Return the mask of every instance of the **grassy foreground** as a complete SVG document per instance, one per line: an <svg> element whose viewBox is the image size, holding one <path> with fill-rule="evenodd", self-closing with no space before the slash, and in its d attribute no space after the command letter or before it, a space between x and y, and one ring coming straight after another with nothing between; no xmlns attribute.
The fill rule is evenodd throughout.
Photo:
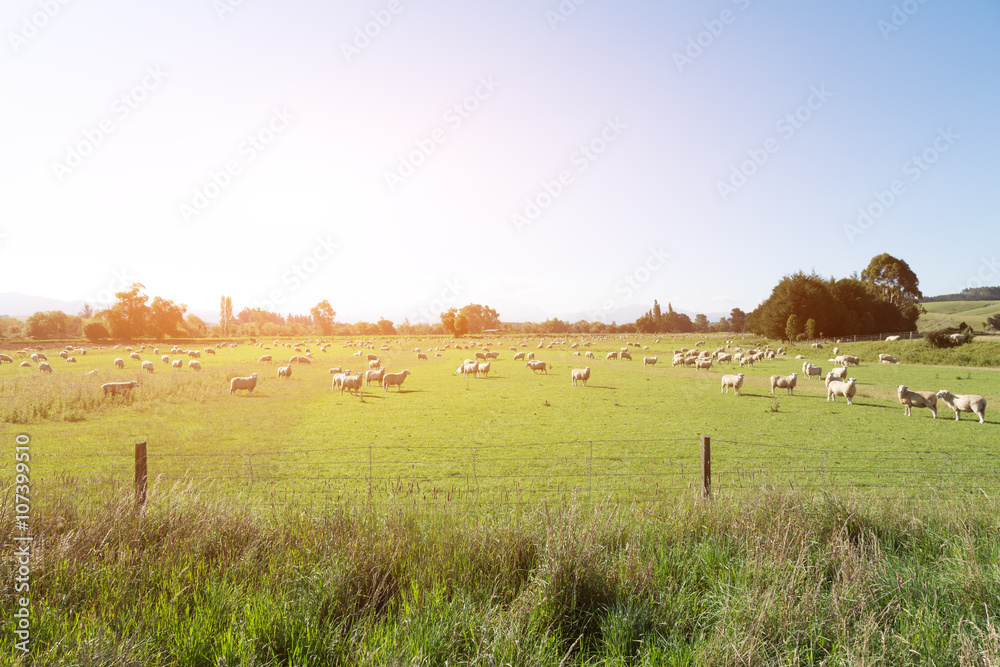
<svg viewBox="0 0 1000 667"><path fill-rule="evenodd" d="M67 501L36 519L32 580L33 636L29 659L6 647L0 662L18 665L751 665L778 664L873 665L998 665L1000 653L1000 502L984 498L931 503L897 499L882 503L765 491L707 502L688 497L671 504L585 507L572 503L521 510L497 505L476 514L458 514L446 504L414 514L404 509L346 506L249 508L231 501L205 502L192 492L154 498L145 514L133 511L129 502L109 500L99 509ZM0 607L6 620L13 610L13 570L4 563ZM12 505L5 498L0 513L5 555L11 553ZM9 622L0 631L0 646L11 647L15 640Z"/></svg>

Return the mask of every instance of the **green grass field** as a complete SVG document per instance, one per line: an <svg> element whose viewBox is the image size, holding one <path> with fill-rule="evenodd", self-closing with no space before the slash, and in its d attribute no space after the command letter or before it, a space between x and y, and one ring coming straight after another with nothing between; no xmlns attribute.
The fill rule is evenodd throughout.
<svg viewBox="0 0 1000 667"><path fill-rule="evenodd" d="M983 324L987 317L1000 313L1000 301L949 301L945 302L932 302L923 304L926 311L918 321L918 330L927 331L957 325L963 321L972 326L978 331L984 329Z"/></svg>
<svg viewBox="0 0 1000 667"><path fill-rule="evenodd" d="M130 359L122 371L112 366L123 350L93 350L70 365L47 349L52 376L12 364L0 365L0 423L11 448L17 433L31 438L33 655L13 664L174 665L385 665L896 664L995 665L1000 653L995 611L1000 608L1000 455L997 451L1000 345L984 338L953 350L932 350L922 341L845 344L840 351L861 357L855 403L827 402L821 381L802 379L799 353L828 371L833 348L787 347L787 356L746 368L742 396L720 394L720 375L741 370L724 366L700 371L670 366L672 351L697 339L628 336L651 350L633 350L633 362L606 359L624 340L592 339L593 360L574 357L568 342L537 350L538 338L487 341L500 354L488 378L463 378L454 371L474 351L449 348L420 361L413 350L443 347L447 339L390 341L391 351L379 352L390 371L411 370L401 390L366 387L358 397L331 391L330 366L363 367L341 340L284 379L275 378L277 366L255 362L265 352L283 361L296 352L239 345L201 356L202 371L172 370L156 358L152 376ZM904 418L895 385L986 396L986 425L966 412L959 422L942 402L935 421L926 409ZM0 614L9 619L14 607L14 498L5 485L0 510L4 562ZM151 484L147 508L137 513L131 497L134 442L147 441ZM699 437L712 436L713 501L700 500ZM769 375L800 372L794 395L770 395ZM511 355L510 344L553 365L548 374L534 374ZM134 379L141 383L128 398L103 398L101 383ZM229 394L229 378L260 373L254 396ZM590 365L589 387L571 386L570 369ZM875 364L879 351L897 355L900 365ZM11 647L16 639L6 624L0 642ZM659 355L656 367L642 367L643 355ZM735 342L746 349L763 341L749 337Z"/></svg>

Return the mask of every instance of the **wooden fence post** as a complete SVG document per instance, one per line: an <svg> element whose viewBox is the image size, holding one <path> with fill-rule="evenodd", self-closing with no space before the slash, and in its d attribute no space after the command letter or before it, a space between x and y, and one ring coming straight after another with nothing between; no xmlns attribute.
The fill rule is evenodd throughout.
<svg viewBox="0 0 1000 667"><path fill-rule="evenodd" d="M701 462L702 484L702 493L704 498L711 499L711 441L709 436L701 435Z"/></svg>
<svg viewBox="0 0 1000 667"><path fill-rule="evenodd" d="M147 445L146 441L137 441L135 444L135 479L134 483L135 491L135 501L138 508L146 503L148 471L147 473Z"/></svg>

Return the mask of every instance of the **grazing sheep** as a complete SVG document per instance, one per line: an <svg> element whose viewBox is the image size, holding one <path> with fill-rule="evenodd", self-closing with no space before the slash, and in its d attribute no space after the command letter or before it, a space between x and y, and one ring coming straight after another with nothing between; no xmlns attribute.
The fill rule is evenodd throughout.
<svg viewBox="0 0 1000 667"><path fill-rule="evenodd" d="M648 365L652 366L656 364L658 359L658 354L657 356L647 357L643 357L643 363L644 367Z"/></svg>
<svg viewBox="0 0 1000 667"><path fill-rule="evenodd" d="M377 386L381 386L383 378L387 369L383 368L377 370L369 370L365 373L366 385L367 387L374 381Z"/></svg>
<svg viewBox="0 0 1000 667"><path fill-rule="evenodd" d="M277 373L277 378L279 379L283 377L289 380L292 374L292 368L291 364L283 366L279 366Z"/></svg>
<svg viewBox="0 0 1000 667"><path fill-rule="evenodd" d="M487 378L491 366L491 362L487 362L485 363L477 363L477 369L478 373Z"/></svg>
<svg viewBox="0 0 1000 667"><path fill-rule="evenodd" d="M498 352L491 352L487 351L485 355L486 360L496 360L500 357Z"/></svg>
<svg viewBox="0 0 1000 667"><path fill-rule="evenodd" d="M46 362L39 362L38 367L39 371L43 372L52 373L52 367Z"/></svg>
<svg viewBox="0 0 1000 667"><path fill-rule="evenodd" d="M949 335L950 342L958 344L964 342L966 337L964 334L957 333Z"/></svg>
<svg viewBox="0 0 1000 667"><path fill-rule="evenodd" d="M129 393L132 389L140 385L137 381L134 380L129 382L118 382L106 383L101 386L105 397L109 395L125 394Z"/></svg>
<svg viewBox="0 0 1000 667"><path fill-rule="evenodd" d="M43 361L47 361L47 357L44 353L38 352L37 355L38 358ZM38 347L39 350L43 348L39 347Z"/></svg>
<svg viewBox="0 0 1000 667"><path fill-rule="evenodd" d="M532 368L533 374L537 371L541 371L547 374L547 366L546 362L542 361L529 361L526 363L526 367Z"/></svg>
<svg viewBox="0 0 1000 667"><path fill-rule="evenodd" d="M703 368L709 371L712 367L712 360L709 358L698 358L695 363L696 371Z"/></svg>
<svg viewBox="0 0 1000 667"><path fill-rule="evenodd" d="M797 381L797 373L792 373L788 376L774 375L770 377L771 393L773 397L776 388L787 388L787 395L792 395Z"/></svg>
<svg viewBox="0 0 1000 667"><path fill-rule="evenodd" d="M379 358L379 356L374 354L367 354L366 357L366 361L371 361L380 359Z"/></svg>
<svg viewBox="0 0 1000 667"><path fill-rule="evenodd" d="M860 361L858 357L850 355L842 355L841 357L843 365L846 366L852 365L858 366L860 365Z"/></svg>
<svg viewBox="0 0 1000 667"><path fill-rule="evenodd" d="M631 355L626 351L620 353L620 359L623 360L627 360L631 361L632 359Z"/></svg>
<svg viewBox="0 0 1000 667"><path fill-rule="evenodd" d="M386 374L383 378L383 386L385 391L387 392L389 387L393 385L397 386L401 391L401 386L403 382L410 373L408 370L404 370L400 373Z"/></svg>
<svg viewBox="0 0 1000 667"><path fill-rule="evenodd" d="M5 363L3 362L8 362L13 364L13 358L8 355L4 354L0 354L0 364Z"/></svg>
<svg viewBox="0 0 1000 667"><path fill-rule="evenodd" d="M818 349L823 349L823 345L820 343L814 343L810 346L813 348Z"/></svg>
<svg viewBox="0 0 1000 667"><path fill-rule="evenodd" d="M335 389L340 388L344 379L350 375L349 373L335 373L332 379L332 388Z"/></svg>
<svg viewBox="0 0 1000 667"><path fill-rule="evenodd" d="M840 381L831 381L827 387L827 401L835 401L836 396L844 396L847 400L848 405L852 404L852 399L856 394L856 382L855 378L849 378L846 382Z"/></svg>
<svg viewBox="0 0 1000 667"><path fill-rule="evenodd" d="M177 369L181 369L183 366L183 361L178 359L171 362L171 367Z"/></svg>
<svg viewBox="0 0 1000 667"><path fill-rule="evenodd" d="M168 355L162 355L161 357L161 361L166 364L170 364L170 359Z"/></svg>
<svg viewBox="0 0 1000 667"><path fill-rule="evenodd" d="M530 352L525 356L526 361L535 359L535 354L534 352Z"/></svg>
<svg viewBox="0 0 1000 667"><path fill-rule="evenodd" d="M67 350L63 350L59 352L58 356L65 360L69 357Z"/></svg>
<svg viewBox="0 0 1000 667"><path fill-rule="evenodd" d="M902 338L898 335L895 335L891 336L887 336L885 339L886 342L891 342L898 341Z"/></svg>
<svg viewBox="0 0 1000 667"><path fill-rule="evenodd" d="M66 362L71 363L76 363L77 361L74 355L66 358Z"/></svg>
<svg viewBox="0 0 1000 667"><path fill-rule="evenodd" d="M879 362L885 364L897 364L900 362L893 355L881 353L877 356L879 357Z"/></svg>
<svg viewBox="0 0 1000 667"><path fill-rule="evenodd" d="M800 360L805 360L806 358L805 356L800 354L795 356L795 359Z"/></svg>
<svg viewBox="0 0 1000 667"><path fill-rule="evenodd" d="M417 359L420 360L427 360L428 358L426 354L422 352L418 353L417 354Z"/></svg>
<svg viewBox="0 0 1000 667"><path fill-rule="evenodd" d="M821 367L805 362L803 365L803 373L807 378L812 377L816 377L818 380L822 375L822 371Z"/></svg>
<svg viewBox="0 0 1000 667"><path fill-rule="evenodd" d="M244 389L248 390L249 396L253 396L253 390L256 385L258 377L257 372L248 377L235 377L231 379L230 388L230 396L237 390ZM206 348L207 352L210 348Z"/></svg>
<svg viewBox="0 0 1000 667"><path fill-rule="evenodd" d="M571 382L574 387L578 381L582 382L584 387L586 387L587 380L589 380L591 370L589 366L583 369L573 369L571 375Z"/></svg>
<svg viewBox="0 0 1000 667"><path fill-rule="evenodd" d="M376 358L376 359L368 361L368 365L370 370L378 370L381 365L380 360Z"/></svg>
<svg viewBox="0 0 1000 667"><path fill-rule="evenodd" d="M618 352L609 352L607 355L606 359L608 360L617 359L618 357Z"/></svg>
<svg viewBox="0 0 1000 667"><path fill-rule="evenodd" d="M585 351L584 357L591 359L595 359L595 356L593 352L588 350L589 351Z"/></svg>
<svg viewBox="0 0 1000 667"><path fill-rule="evenodd" d="M216 355L216 350L210 347L205 347L204 350L206 354ZM252 391L251 394L252 396Z"/></svg>
<svg viewBox="0 0 1000 667"><path fill-rule="evenodd" d="M188 364L190 369L193 370L201 370L201 367L199 362L194 360L189 360Z"/></svg>
<svg viewBox="0 0 1000 667"><path fill-rule="evenodd" d="M833 376L836 380L846 381L848 372L848 368L845 366L835 368L828 373L826 377Z"/></svg>
<svg viewBox="0 0 1000 667"><path fill-rule="evenodd" d="M31 354L30 358L32 362L37 363L41 360L38 354Z"/></svg>
<svg viewBox="0 0 1000 667"><path fill-rule="evenodd" d="M960 419L960 413L964 411L972 412L979 417L979 423L984 423L984 419L986 406L986 400L982 396L976 395L956 395L946 390L942 390L936 393L937 397L942 399L955 413L955 417L956 421Z"/></svg>
<svg viewBox="0 0 1000 667"><path fill-rule="evenodd" d="M147 361L142 362L141 366L143 370L150 373L154 373L154 365L152 361Z"/></svg>
<svg viewBox="0 0 1000 667"><path fill-rule="evenodd" d="M20 367L31 367L31 362L27 361L23 361L20 363Z"/></svg>
<svg viewBox="0 0 1000 667"><path fill-rule="evenodd" d="M926 407L931 410L933 418L936 419L937 405L938 397L936 393L927 391L910 391L906 385L897 385L897 392L900 402L904 407L904 416L911 416L911 409L913 406L920 407Z"/></svg>
<svg viewBox="0 0 1000 667"><path fill-rule="evenodd" d="M479 366L477 362L467 361L455 371L466 376L469 375L478 376L478 370Z"/></svg>
<svg viewBox="0 0 1000 667"><path fill-rule="evenodd" d="M476 360L481 360L485 361L486 357L484 353L480 352L476 352L475 355Z"/></svg>
<svg viewBox="0 0 1000 667"><path fill-rule="evenodd" d="M716 362L720 364L723 363L727 363L732 364L733 360L733 355L729 353L722 353L717 356Z"/></svg>
<svg viewBox="0 0 1000 667"><path fill-rule="evenodd" d="M720 393L728 393L728 388L730 387L734 388L734 393L739 396L740 392L740 389L743 383L745 377L743 373L741 373L734 375L728 374L721 377L721 389Z"/></svg>
<svg viewBox="0 0 1000 667"><path fill-rule="evenodd" d="M518 352L513 356L513 360L523 360L525 357L525 353L523 352Z"/></svg>
<svg viewBox="0 0 1000 667"><path fill-rule="evenodd" d="M92 369L92 370L85 372L84 375L93 375L98 373L99 372L98 369Z"/></svg>
<svg viewBox="0 0 1000 667"><path fill-rule="evenodd" d="M679 365L685 365L685 360L683 354L675 354L672 361L672 366L675 367Z"/></svg>
<svg viewBox="0 0 1000 667"><path fill-rule="evenodd" d="M141 358L139 354L135 352L133 352L129 355L131 360L141 361Z"/></svg>

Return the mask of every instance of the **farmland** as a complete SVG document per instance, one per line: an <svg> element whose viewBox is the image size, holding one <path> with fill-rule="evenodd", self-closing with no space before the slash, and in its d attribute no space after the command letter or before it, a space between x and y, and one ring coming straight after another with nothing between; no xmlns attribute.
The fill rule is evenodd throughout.
<svg viewBox="0 0 1000 667"><path fill-rule="evenodd" d="M793 345L784 356L745 369L670 367L671 352L697 339L631 337L634 361L608 360L627 340L594 337L538 347L540 338L464 339L456 350L452 339L371 340L389 371L411 370L401 390L364 387L359 397L330 389L329 367L363 368L366 362L340 339L280 380L275 365L255 361L266 352L283 361L297 352L285 347L265 351L245 342L201 356L202 371L174 370L146 351L157 367L148 375L121 350L92 350L69 365L47 349L53 375L7 363L0 367L0 422L6 432L30 435L37 524L58 556L39 573L49 658L57 663L67 643L102 665L121 643L142 664L287 664L392 664L420 657L429 665L456 656L483 665L495 654L514 664L557 664L567 654L582 665L601 657L615 665L656 658L681 663L787 661L799 650L820 658L835 655L881 651L902 657L915 632L925 633L922 656L976 656L1000 649L1000 639L982 611L1000 602L1000 545L996 537L1000 372L991 366L1000 346L982 339L954 350L932 351L921 341L844 344L841 351L862 358L854 404L827 401L822 381L802 378L800 353L828 371L832 350ZM935 421L926 409L904 418L895 385L984 395L989 403L983 426L967 412L959 422L942 402ZM150 497L146 519L130 508L133 444L148 442ZM112 600L119 610L134 604L137 594L151 602L150 615L124 615L109 638L95 635L102 613L87 600ZM700 501L699 437L712 437L714 505ZM887 605L910 610L933 589L948 598L908 625L882 617ZM487 378L463 378L455 369L485 345L501 353ZM770 394L769 375L800 373L794 395ZM720 394L720 375L741 370L747 375L741 396ZM135 379L141 384L127 397L102 397L101 383ZM511 345L552 364L543 375L512 359ZM229 393L229 378L260 373L254 395ZM900 571L912 574L912 587L871 595ZM588 387L570 385L570 368L592 367ZM878 352L891 352L904 364L874 364ZM857 596L856 606L841 607L837 595ZM749 337L732 343L745 348L765 342ZM644 355L658 355L657 365L643 368ZM646 654L635 653L634 641L649 644ZM723 338L707 338L705 348L723 345ZM867 575L846 563L867 563ZM78 600L79 613L59 600ZM753 620L756 605L770 616ZM572 354L591 349L592 361ZM7 501L0 519L12 521ZM841 583L830 589L827 570Z"/></svg>

